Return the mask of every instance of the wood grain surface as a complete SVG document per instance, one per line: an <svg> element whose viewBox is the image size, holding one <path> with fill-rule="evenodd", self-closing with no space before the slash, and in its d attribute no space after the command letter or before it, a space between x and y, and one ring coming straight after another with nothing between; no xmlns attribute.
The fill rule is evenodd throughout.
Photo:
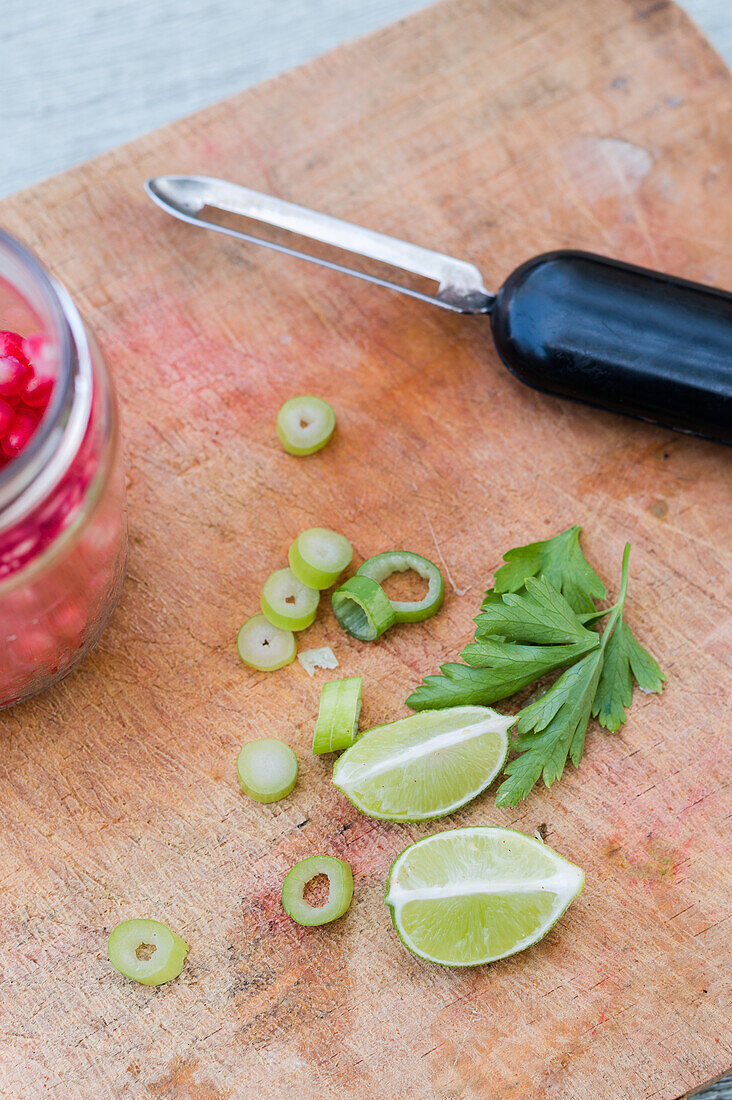
<svg viewBox="0 0 732 1100"><path fill-rule="evenodd" d="M728 754L730 453L722 447L534 393L516 382L497 361L484 318L460 318L342 277L177 224L154 207L140 189L147 175L178 171L221 175L474 261L494 289L518 262L544 249L576 245L730 287L729 74L687 19L666 0L452 0L2 203L0 222L33 247L69 288L101 340L121 393L128 445L131 554L126 594L98 652L53 692L0 717L0 1004L2 1097L327 1098L674 1098L729 1068ZM638 696L627 724L617 736L592 728L581 767L512 811L496 809L489 794L443 823L401 827L362 818L330 785L330 762L309 753L322 676L310 680L298 664L268 677L245 670L232 646L236 631L298 530L318 523L345 531L360 558L397 545L443 560L452 584L442 614L422 626L395 628L373 647L345 638L326 608L301 644L333 646L343 675L365 675L364 725L397 718L411 688L466 642L483 589L506 547L554 533L574 521L583 525L585 551L615 594L623 542L633 541L628 619L670 676L664 696ZM587 870L586 890L541 945L490 967L458 973L420 963L400 945L382 900L389 863L407 843L429 832L470 822L547 829L547 842ZM127 983L107 963L104 940L116 922L138 914L164 919L192 945L181 979L156 990ZM283 874L295 860L318 851L349 859L355 878L354 906L332 927L304 929L287 920L278 902ZM244 739L281 736L299 753L300 782L288 800L262 807L243 798L235 780L235 755ZM273 435L276 409L298 391L331 399L340 425L331 446L305 461L284 454Z"/></svg>

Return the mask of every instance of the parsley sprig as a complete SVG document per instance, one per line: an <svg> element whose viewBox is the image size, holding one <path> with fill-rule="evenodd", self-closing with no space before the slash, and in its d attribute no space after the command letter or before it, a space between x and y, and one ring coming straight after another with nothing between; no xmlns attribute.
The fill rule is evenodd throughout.
<svg viewBox="0 0 732 1100"><path fill-rule="evenodd" d="M547 787L561 777L568 756L576 766L583 755L587 726L592 715L610 732L620 729L632 700L633 682L646 692L660 692L665 678L653 656L642 647L623 618L628 582L629 543L624 550L619 596L613 608L596 610L595 600L605 598L605 587L585 558L579 545L580 528L574 526L552 538L507 552L476 618L475 640L462 651L463 664L451 663L441 666L441 675L428 676L407 701L416 711L468 704L489 705L518 691L553 671L566 669L551 687L518 713L512 747L516 754L505 767L506 778L497 792L497 805L514 805L527 795L541 777ZM601 635L588 628L607 616L607 622Z"/></svg>

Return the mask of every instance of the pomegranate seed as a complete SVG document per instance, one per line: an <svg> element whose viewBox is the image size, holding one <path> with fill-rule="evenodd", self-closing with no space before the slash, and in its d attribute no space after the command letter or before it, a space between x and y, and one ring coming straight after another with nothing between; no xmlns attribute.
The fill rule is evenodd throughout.
<svg viewBox="0 0 732 1100"><path fill-rule="evenodd" d="M12 355L0 357L0 396L15 395L22 392L31 374L31 367L19 358Z"/></svg>
<svg viewBox="0 0 732 1100"><path fill-rule="evenodd" d="M39 418L35 413L25 409L21 409L16 413L13 425L0 442L3 452L10 458L16 457L26 446L38 426Z"/></svg>
<svg viewBox="0 0 732 1100"><path fill-rule="evenodd" d="M23 399L26 405L35 408L41 408L45 409L49 403L55 380L52 376L33 373L27 381L25 387L23 394Z"/></svg>
<svg viewBox="0 0 732 1100"><path fill-rule="evenodd" d="M7 357L13 357L19 360L26 366L30 367L30 361L24 348L24 342L22 337L18 334L14 332L6 330L0 330L0 359Z"/></svg>
<svg viewBox="0 0 732 1100"><path fill-rule="evenodd" d="M11 403L0 396L0 439L3 439L11 428L15 419L15 410Z"/></svg>
<svg viewBox="0 0 732 1100"><path fill-rule="evenodd" d="M50 372L56 368L58 359L58 352L52 340L44 334L36 334L24 339L22 343L23 351L28 362L37 368L46 368ZM43 369L40 373L45 373Z"/></svg>

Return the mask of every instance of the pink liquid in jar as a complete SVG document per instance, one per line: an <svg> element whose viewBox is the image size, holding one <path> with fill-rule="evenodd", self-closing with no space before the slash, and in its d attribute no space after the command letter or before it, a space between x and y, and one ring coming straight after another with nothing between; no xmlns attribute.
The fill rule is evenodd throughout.
<svg viewBox="0 0 732 1100"><path fill-rule="evenodd" d="M66 294L23 249L0 233L0 707L10 705L49 687L73 668L97 642L113 611L123 586L126 551L124 480L117 426L116 404L102 356ZM10 258L2 249L10 246Z"/></svg>

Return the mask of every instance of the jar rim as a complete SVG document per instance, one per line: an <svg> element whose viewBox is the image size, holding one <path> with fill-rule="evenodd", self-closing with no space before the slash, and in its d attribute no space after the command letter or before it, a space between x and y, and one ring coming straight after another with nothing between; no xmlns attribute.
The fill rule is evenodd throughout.
<svg viewBox="0 0 732 1100"><path fill-rule="evenodd" d="M0 530L14 524L40 501L58 482L70 465L86 430L91 410L92 369L90 355L83 323L68 293L49 273L38 258L24 245L0 227L0 250L5 252L23 273L40 297L48 314L58 355L58 373L49 405L36 431L26 447L0 471Z"/></svg>

